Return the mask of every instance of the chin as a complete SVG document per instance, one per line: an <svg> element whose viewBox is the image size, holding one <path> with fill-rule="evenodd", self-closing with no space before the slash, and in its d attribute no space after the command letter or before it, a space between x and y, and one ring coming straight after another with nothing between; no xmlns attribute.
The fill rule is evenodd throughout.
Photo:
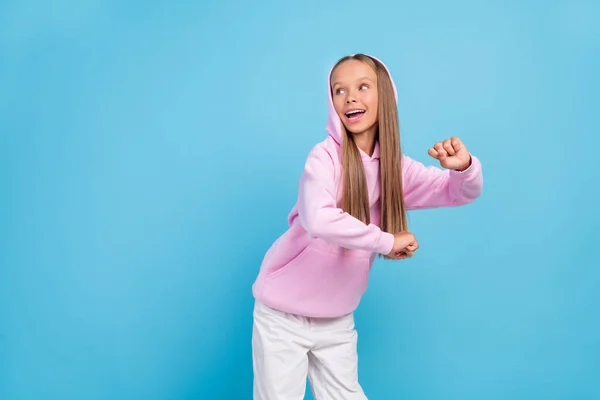
<svg viewBox="0 0 600 400"><path fill-rule="evenodd" d="M360 135L368 132L372 130L375 125L374 124L368 125L370 124L365 124L364 126L358 125L353 125L349 126L345 124L344 125L347 131L353 135Z"/></svg>

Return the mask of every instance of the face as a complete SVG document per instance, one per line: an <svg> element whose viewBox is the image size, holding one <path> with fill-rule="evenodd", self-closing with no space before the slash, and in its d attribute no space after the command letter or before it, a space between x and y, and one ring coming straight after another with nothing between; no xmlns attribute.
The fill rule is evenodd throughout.
<svg viewBox="0 0 600 400"><path fill-rule="evenodd" d="M331 79L333 102L336 111L347 130L353 134L361 134L366 132L370 132L374 133L377 127L378 113L378 98L377 79L376 72L367 64L361 61L355 60L349 60L344 62L337 67L332 75Z"/></svg>

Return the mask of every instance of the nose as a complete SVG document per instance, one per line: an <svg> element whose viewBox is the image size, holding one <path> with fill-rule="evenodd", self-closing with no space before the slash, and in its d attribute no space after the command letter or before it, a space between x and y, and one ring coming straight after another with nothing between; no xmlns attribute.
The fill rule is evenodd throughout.
<svg viewBox="0 0 600 400"><path fill-rule="evenodd" d="M346 93L346 96L345 100L346 104L356 103L357 101L357 94L354 89L349 88Z"/></svg>
<svg viewBox="0 0 600 400"><path fill-rule="evenodd" d="M354 95L353 94L349 94L346 99L346 103L348 104L352 103L356 103L357 100L356 99Z"/></svg>

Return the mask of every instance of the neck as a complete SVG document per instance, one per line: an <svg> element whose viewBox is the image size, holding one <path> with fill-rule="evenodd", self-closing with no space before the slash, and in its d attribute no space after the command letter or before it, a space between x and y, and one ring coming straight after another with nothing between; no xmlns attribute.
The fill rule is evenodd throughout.
<svg viewBox="0 0 600 400"><path fill-rule="evenodd" d="M372 156L375 147L376 127L367 131L357 134L353 134L353 138L355 143L358 147L360 149L364 152L370 156Z"/></svg>

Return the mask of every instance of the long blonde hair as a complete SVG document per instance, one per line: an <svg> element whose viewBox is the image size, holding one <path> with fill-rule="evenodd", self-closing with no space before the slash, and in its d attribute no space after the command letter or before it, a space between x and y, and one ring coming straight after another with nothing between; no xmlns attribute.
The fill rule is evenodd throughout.
<svg viewBox="0 0 600 400"><path fill-rule="evenodd" d="M341 58L333 68L332 72L345 61L356 60L366 63L376 72L378 92L378 125L376 137L380 146L380 184L381 220L380 227L384 232L395 233L408 230L401 169L401 155L399 121L395 95L391 79L384 65L372 57L362 54L357 54ZM342 143L341 147L343 176L342 201L341 209L367 224L370 224L370 210L367 183L361 156L353 137L342 125Z"/></svg>

